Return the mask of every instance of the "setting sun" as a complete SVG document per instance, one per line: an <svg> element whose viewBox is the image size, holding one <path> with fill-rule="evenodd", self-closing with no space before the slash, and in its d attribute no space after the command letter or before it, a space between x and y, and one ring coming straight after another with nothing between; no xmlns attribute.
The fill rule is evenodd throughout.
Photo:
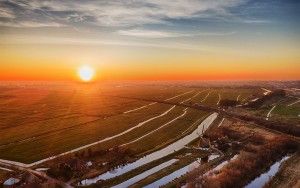
<svg viewBox="0 0 300 188"><path fill-rule="evenodd" d="M300 187L300 0L133 0L0 0L0 187L148 187L198 187L275 188Z"/></svg>
<svg viewBox="0 0 300 188"><path fill-rule="evenodd" d="M94 69L88 66L83 66L79 68L78 71L79 76L81 80L86 82L91 81L94 75Z"/></svg>

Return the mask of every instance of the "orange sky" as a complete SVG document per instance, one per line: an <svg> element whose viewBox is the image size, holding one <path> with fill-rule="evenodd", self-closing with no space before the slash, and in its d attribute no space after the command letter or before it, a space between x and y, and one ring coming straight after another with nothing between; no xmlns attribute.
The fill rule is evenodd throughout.
<svg viewBox="0 0 300 188"><path fill-rule="evenodd" d="M195 59L186 59L183 57L175 59L154 58L155 63L144 62L142 59L133 61L127 60L119 63L119 60L104 60L99 57L99 59L82 61L76 62L69 59L57 58L40 58L25 57L16 55L4 58L0 61L9 62L5 64L1 62L0 75L0 80L78 80L77 68L83 65L89 65L96 70L95 80L128 80L132 79L137 80L208 80L257 80L261 79L265 80L292 79L300 79L299 69L299 64L292 62L294 61L276 59L272 58L268 59L263 58L259 59L255 58L250 60L241 58L239 59L230 58L192 57Z"/></svg>
<svg viewBox="0 0 300 188"><path fill-rule="evenodd" d="M289 52L283 53L279 53L274 50L274 55L268 55L269 52L265 52L250 54L244 52L226 51L215 50L214 52L203 52L172 49L150 49L146 48L140 49L133 48L112 46L100 46L95 49L104 49L98 51L86 46L71 46L57 45L45 46L23 44L22 46L14 45L2 45L0 57L0 80L79 80L77 70L82 65L89 65L95 69L96 73L94 80L174 80L262 80L300 79L300 64L295 60L299 59L299 55Z"/></svg>
<svg viewBox="0 0 300 188"><path fill-rule="evenodd" d="M6 11L3 15L8 22L0 22L0 80L78 80L77 69L83 65L89 65L96 70L95 81L108 80L291 80L300 79L300 40L299 36L300 26L299 17L295 16L298 9L295 5L282 2L275 2L268 8L264 3L248 1L238 1L230 3L223 1L218 2L204 1L182 2L174 5L172 1L156 2L155 10L146 3L139 3L141 7L129 6L126 2L114 3L110 1L100 4L88 1L71 7L72 2L48 1L49 5L58 10L49 12L46 17L33 10L38 7L44 10L44 4L38 1L33 4L29 3L23 7L16 2L16 7L23 8L28 14L25 18L18 10L0 1L0 8ZM90 20L80 14L85 11L90 15ZM90 10L102 10L103 14L99 14ZM80 9L78 14L67 15L71 12L76 12ZM269 14L277 11L277 15ZM114 7L114 11L107 11ZM51 15L57 12L61 14ZM159 14L155 13L159 9Z"/></svg>

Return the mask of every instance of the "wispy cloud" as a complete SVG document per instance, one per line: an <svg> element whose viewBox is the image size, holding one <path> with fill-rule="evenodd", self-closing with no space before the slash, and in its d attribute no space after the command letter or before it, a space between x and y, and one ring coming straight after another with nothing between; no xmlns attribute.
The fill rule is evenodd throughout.
<svg viewBox="0 0 300 188"><path fill-rule="evenodd" d="M11 9L3 7L0 9L1 10L0 13L0 18L5 18L14 19L15 18L15 14L14 13Z"/></svg>
<svg viewBox="0 0 300 188"><path fill-rule="evenodd" d="M183 37L190 36L192 35L176 33L163 31L148 30L132 29L130 30L120 30L119 29L118 34L122 35L135 37L150 38L162 38L179 37Z"/></svg>
<svg viewBox="0 0 300 188"><path fill-rule="evenodd" d="M90 39L82 37L77 38L57 37L53 37L49 36L45 37L37 36L22 36L8 35L4 37L10 40L0 40L0 44L44 44L49 45L53 44L58 45L56 44L65 45L92 45L99 46L103 45L110 46L119 46L132 47L155 48L171 49L184 50L189 50L207 52L212 52L208 46L204 46L194 45L186 43L178 43L174 41L164 43L150 42L140 42L128 40L106 40Z"/></svg>
<svg viewBox="0 0 300 188"><path fill-rule="evenodd" d="M166 31L151 30L137 29L132 29L128 30L119 30L117 33L121 35L134 37L149 38L167 38L182 37L186 37L205 36L221 36L232 35L236 33L235 31L229 32L218 32L220 33L212 32L205 32L207 33L201 32L195 32L190 34L182 33L178 33Z"/></svg>
<svg viewBox="0 0 300 188"><path fill-rule="evenodd" d="M0 21L0 26L13 27L20 28L24 27L28 28L45 27L60 27L64 25L62 24L61 24L54 22L40 22L24 21L20 23L16 22L14 22Z"/></svg>
<svg viewBox="0 0 300 188"><path fill-rule="evenodd" d="M269 20L255 19L244 19L240 21L244 23L255 24L262 24L271 23L271 21Z"/></svg>
<svg viewBox="0 0 300 188"><path fill-rule="evenodd" d="M202 17L211 17L224 15L228 15L228 8L237 6L244 2L243 0L217 0L213 1L209 0L139 0L134 1L112 0L95 1L91 0L69 0L65 1L55 0L34 0L30 1L20 0L10 0L8 1L0 1L0 18L2 25L23 26L25 27L29 24L21 24L24 22L33 23L28 25L31 26L36 25L37 27L42 26L46 23L55 23L58 25L67 25L72 26L87 25L113 27L128 26L137 26L145 24L162 23L169 19L184 19Z"/></svg>

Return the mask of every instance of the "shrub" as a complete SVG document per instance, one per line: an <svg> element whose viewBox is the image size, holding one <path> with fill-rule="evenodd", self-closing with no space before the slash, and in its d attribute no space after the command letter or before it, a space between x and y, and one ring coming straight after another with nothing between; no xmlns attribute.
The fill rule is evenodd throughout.
<svg viewBox="0 0 300 188"><path fill-rule="evenodd" d="M241 151L237 159L232 161L226 165L212 176L198 177L190 181L199 183L201 187L243 187L246 183L250 181L260 174L273 163L288 152L292 150L297 150L297 143L284 136L276 136L266 142L259 142L259 145L255 145L252 143L246 145L244 151ZM252 142L256 138L262 139L258 136L253 138L252 137Z"/></svg>

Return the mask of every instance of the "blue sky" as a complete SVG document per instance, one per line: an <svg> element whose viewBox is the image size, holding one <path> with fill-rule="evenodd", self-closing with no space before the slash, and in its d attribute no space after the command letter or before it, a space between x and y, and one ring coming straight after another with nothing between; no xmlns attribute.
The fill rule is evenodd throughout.
<svg viewBox="0 0 300 188"><path fill-rule="evenodd" d="M219 0L214 1L206 0L179 0L171 1L167 0L163 1L155 0L116 1L110 0L106 1L82 0L61 1L57 0L52 1L46 0L18 1L14 0L6 1L0 0L0 26L8 28L16 27L21 28L62 27L72 27L82 31L87 30L91 32L106 32L132 36L157 38L172 37L178 37L196 35L201 35L201 32L214 34L230 33L245 27L253 28L268 26L272 27L277 26L285 26L287 31L290 29L299 29L299 11L300 5L299 1L283 0L263 0L259 1L243 0Z"/></svg>

